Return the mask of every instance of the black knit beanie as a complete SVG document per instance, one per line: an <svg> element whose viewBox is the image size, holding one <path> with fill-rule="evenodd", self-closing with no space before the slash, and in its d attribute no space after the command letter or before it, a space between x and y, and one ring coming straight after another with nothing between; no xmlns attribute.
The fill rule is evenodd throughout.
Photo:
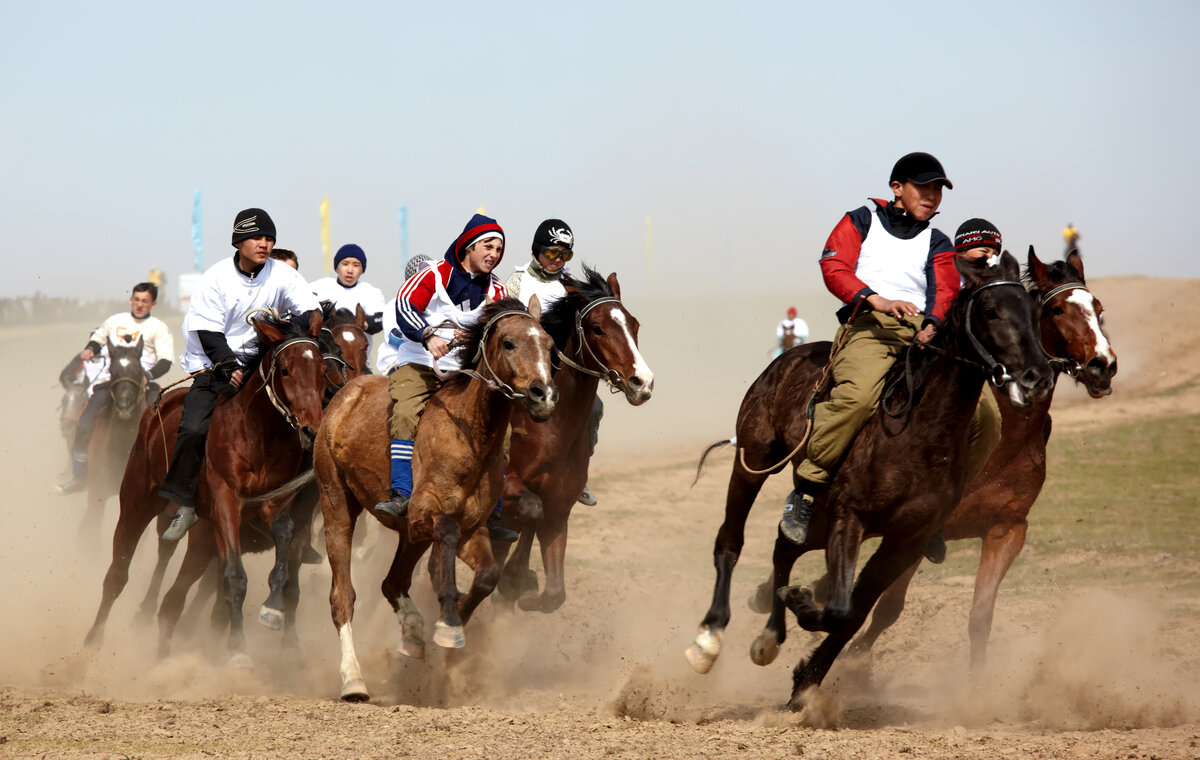
<svg viewBox="0 0 1200 760"><path fill-rule="evenodd" d="M561 247L571 251L573 246L573 234L571 228L564 221L557 219L547 219L540 224L535 233L532 244L532 251L535 258L544 247Z"/></svg>
<svg viewBox="0 0 1200 760"><path fill-rule="evenodd" d="M1002 240L1001 235L996 226L986 220L979 218L973 218L961 224L956 233L955 240L955 251L960 254L967 250L978 247L984 247L991 248L998 252L1002 251Z"/></svg>
<svg viewBox="0 0 1200 760"><path fill-rule="evenodd" d="M272 219L264 210L256 208L249 208L239 212L235 218L232 234L232 246L244 240L260 236L265 236L274 240L276 236L276 229Z"/></svg>

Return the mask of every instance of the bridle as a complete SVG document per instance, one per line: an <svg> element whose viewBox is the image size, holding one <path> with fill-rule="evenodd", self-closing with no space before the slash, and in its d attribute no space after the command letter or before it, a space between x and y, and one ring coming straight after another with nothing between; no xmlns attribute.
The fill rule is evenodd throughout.
<svg viewBox="0 0 1200 760"><path fill-rule="evenodd" d="M463 374L483 382L489 389L500 393L511 400L521 399L525 396L500 379L491 366L485 348L489 334L495 324L504 318L512 316L523 316L538 321L525 310L510 309L499 312L490 318L484 327L475 355L470 359L470 363L477 364L481 359L486 371L491 375L490 379L472 369L460 368L455 368L443 371L437 366L437 360L434 360L433 367L435 374L444 379L452 374Z"/></svg>
<svg viewBox="0 0 1200 760"><path fill-rule="evenodd" d="M585 349L589 358L604 371L602 372L589 369L574 361L566 353L555 351L563 363L584 374L604 380L608 385L611 393L617 393L622 392L623 379L618 372L606 366L600 359L587 341L583 325L583 319L594 307L607 303L621 303L619 298L608 296L592 301L576 313L575 324L579 347L575 351L581 362L586 360L583 353Z"/></svg>
<svg viewBox="0 0 1200 760"><path fill-rule="evenodd" d="M341 381L340 383L328 383L338 389L344 386L347 381L347 370L350 366L341 354L322 353L323 360L327 363L331 362L336 366L332 367L337 371ZM332 329L322 326L321 331L329 334L331 342L334 340Z"/></svg>
<svg viewBox="0 0 1200 760"><path fill-rule="evenodd" d="M1014 286L1026 291L1025 286L1021 282L1010 280L1000 280L984 284L975 289L969 297L967 302L964 328L969 341L981 360L981 364L988 374L988 378L994 387L1001 388L1013 379L1003 364L997 361L983 345L974 333L971 327L971 314L977 297L981 292L990 288L1002 286Z"/></svg>
<svg viewBox="0 0 1200 760"><path fill-rule="evenodd" d="M280 401L279 397L273 386L278 359L283 350L293 345L304 344L315 346L321 354L319 343L316 339L306 336L289 338L273 348L271 354L271 368L264 373L263 367L266 362L259 362L258 373L263 382L263 387L270 402L280 413L292 428L298 431L300 426L298 417Z"/></svg>
<svg viewBox="0 0 1200 760"><path fill-rule="evenodd" d="M1052 367L1057 371L1064 373L1073 378L1077 378L1078 372L1082 367L1078 362L1068 357L1060 357L1050 354L1043 345L1043 349ZM1039 306L1043 308L1051 299L1064 292L1075 290L1082 290L1090 294L1084 283L1077 281L1071 281L1055 287L1041 297Z"/></svg>

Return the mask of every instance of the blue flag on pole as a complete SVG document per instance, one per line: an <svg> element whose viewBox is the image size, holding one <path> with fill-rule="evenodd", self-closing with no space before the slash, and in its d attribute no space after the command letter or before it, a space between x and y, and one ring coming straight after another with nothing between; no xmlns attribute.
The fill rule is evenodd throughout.
<svg viewBox="0 0 1200 760"><path fill-rule="evenodd" d="M401 271L406 271L407 264L409 259L408 234L408 215L407 202L400 207L399 214L400 235L401 249Z"/></svg>
<svg viewBox="0 0 1200 760"><path fill-rule="evenodd" d="M191 231L194 254L194 267L197 272L203 272L203 257L201 207L201 189L196 187L194 195L194 200Z"/></svg>

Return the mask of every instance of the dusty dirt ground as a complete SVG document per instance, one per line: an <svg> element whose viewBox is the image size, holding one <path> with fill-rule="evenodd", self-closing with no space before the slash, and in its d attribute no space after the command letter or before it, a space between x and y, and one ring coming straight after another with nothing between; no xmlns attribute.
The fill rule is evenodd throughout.
<svg viewBox="0 0 1200 760"><path fill-rule="evenodd" d="M448 652L431 645L425 662L397 656L398 626L377 590L396 541L370 525L372 554L354 568L358 594L355 638L373 700L365 705L338 702L338 643L328 615L328 568L304 567L299 627L306 659L291 663L278 655L278 634L255 625L253 614L266 593L266 558L249 557L248 636L254 671L227 669L223 640L209 632L207 604L186 614L170 658L155 658L156 628L134 620L154 556L147 536L99 650L86 653L81 643L97 606L118 504L110 500L100 533L79 534L83 498L50 494L67 461L55 418L57 369L83 343L90 325L2 330L4 508L0 512L0 601L0 757L90 758L599 757L1035 757L1200 758L1200 604L1155 584L1121 597L1098 586L1054 585L1018 593L1001 590L987 671L973 688L965 678L971 576L932 582L917 576L902 620L879 643L872 668L838 666L801 715L778 711L790 692L790 669L818 639L792 626L781 658L768 668L755 667L745 655L763 620L743 603L766 570L786 477L770 480L748 526L748 541L734 579L734 612L723 657L708 676L695 675L682 657L712 594L711 542L721 518L729 455L715 457L700 484L688 489L702 446L730 434L740 396L767 359L772 325L787 297L736 305L767 337L755 343L694 306L630 304L643 323L642 346L657 376L655 398L638 410L611 396L591 479L601 505L575 508L567 560L568 602L552 616L514 612L487 601L467 628L467 648ZM1107 308L1107 326L1121 363L1114 396L1097 402L1066 386L1056 395L1055 434L1087 434L1140 416L1200 413L1200 282L1117 278L1091 284ZM825 298L802 312L816 327L833 325ZM436 605L422 577L416 599L431 625ZM798 578L815 577L820 561L801 566ZM1179 558L1200 570L1200 555ZM720 362L707 357L721 345Z"/></svg>

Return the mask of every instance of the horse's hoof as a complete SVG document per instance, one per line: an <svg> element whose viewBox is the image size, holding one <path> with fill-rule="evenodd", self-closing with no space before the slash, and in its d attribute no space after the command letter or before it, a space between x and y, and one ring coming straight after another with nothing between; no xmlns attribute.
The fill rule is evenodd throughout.
<svg viewBox="0 0 1200 760"><path fill-rule="evenodd" d="M446 624L442 621L436 621L433 639L436 644L445 648L461 648L465 646L465 637L462 626L451 626Z"/></svg>
<svg viewBox="0 0 1200 760"><path fill-rule="evenodd" d="M773 632L764 631L756 638L751 647L750 654L752 661L758 666L766 666L772 663L778 656L780 649L780 642Z"/></svg>
<svg viewBox="0 0 1200 760"><path fill-rule="evenodd" d="M231 657L228 663L228 667L240 670L254 670L255 666L250 656L244 653L238 653Z"/></svg>
<svg viewBox="0 0 1200 760"><path fill-rule="evenodd" d="M370 697L366 687L365 682L359 679L354 679L343 684L340 697L343 701L352 702L364 702L369 701Z"/></svg>
<svg viewBox="0 0 1200 760"><path fill-rule="evenodd" d="M695 639L693 645L685 651L685 655L694 671L702 675L709 672L719 655L721 650L723 635L723 629L712 630L703 626Z"/></svg>
<svg viewBox="0 0 1200 760"><path fill-rule="evenodd" d="M517 601L517 606L524 611L540 611L542 608L542 603L541 594L535 590L530 590L521 594Z"/></svg>
<svg viewBox="0 0 1200 760"><path fill-rule="evenodd" d="M774 591L771 581L765 581L757 587L755 591L748 599L748 606L752 612L760 614L766 614L770 613L773 605Z"/></svg>
<svg viewBox="0 0 1200 760"><path fill-rule="evenodd" d="M425 641L416 639L405 638L397 649L397 653L413 659L424 659L425 655Z"/></svg>
<svg viewBox="0 0 1200 760"><path fill-rule="evenodd" d="M261 625L272 630L282 630L284 626L284 617L283 612L269 608L264 605L261 607L258 619Z"/></svg>

